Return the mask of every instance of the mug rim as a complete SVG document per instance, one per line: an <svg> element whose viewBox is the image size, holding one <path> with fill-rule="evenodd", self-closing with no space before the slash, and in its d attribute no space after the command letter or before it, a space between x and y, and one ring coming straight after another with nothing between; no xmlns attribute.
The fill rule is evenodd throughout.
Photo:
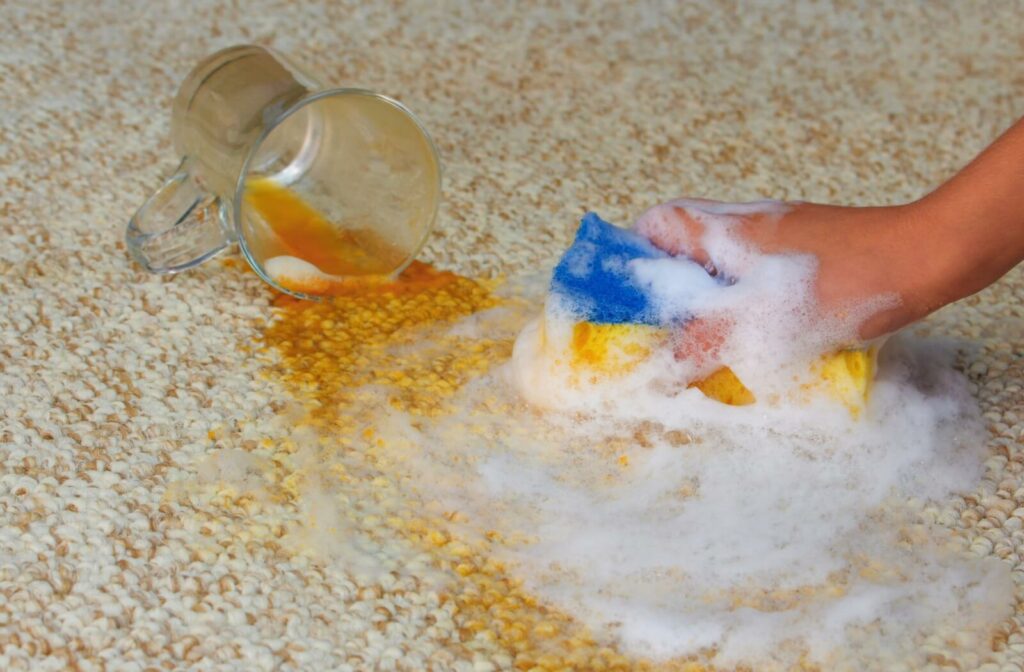
<svg viewBox="0 0 1024 672"><path fill-rule="evenodd" d="M246 153L235 187L232 209L233 223L239 246L247 262L260 278L282 293L305 300L319 301L324 299L325 295L315 295L285 288L267 274L262 264L257 262L248 246L242 230L241 210L247 178L252 160L263 143L275 129L292 115L308 105L329 97L355 95L375 98L397 109L408 117L415 125L425 139L437 167L435 190L437 196L426 226L404 262L388 275L395 277L407 268L421 252L435 226L441 200L443 173L443 168L439 153L433 139L419 118L407 107L393 98L371 90L355 87L338 87L319 90L302 97L265 127Z"/></svg>

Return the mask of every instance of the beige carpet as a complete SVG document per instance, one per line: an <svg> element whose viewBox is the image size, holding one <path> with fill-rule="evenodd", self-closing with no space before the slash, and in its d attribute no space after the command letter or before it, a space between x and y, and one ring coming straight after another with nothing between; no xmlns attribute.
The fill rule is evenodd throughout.
<svg viewBox="0 0 1024 672"><path fill-rule="evenodd" d="M801 2L782 10L770 3L610 4L427 2L410 3L138 2L55 3L7 0L0 5L0 584L0 670L286 669L496 669L509 664L499 651L472 651L456 644L458 620L413 581L359 586L341 563L318 564L253 539L250 529L274 521L246 520L174 492L197 479L202 460L214 447L247 449L282 432L268 410L286 399L285 391L257 376L259 367L246 349L270 314L270 292L254 276L219 264L166 280L145 275L128 259L122 241L124 222L176 162L169 141L169 106L177 85L199 57L240 41L273 45L304 60L333 84L369 87L402 100L424 118L445 161L445 204L425 258L467 273L535 267L565 245L579 215L589 208L623 224L652 204L681 194L740 201L763 196L874 205L912 199L945 177L1024 112L1024 3L1019 1L915 3ZM949 502L944 521L967 530L974 552L1004 557L1024 583L1024 269L933 319L937 331L969 341L966 364L991 431L989 473L974 495ZM985 670L1024 670L1024 637L1013 624ZM382 601L394 607L396 627L377 628L373 615Z"/></svg>

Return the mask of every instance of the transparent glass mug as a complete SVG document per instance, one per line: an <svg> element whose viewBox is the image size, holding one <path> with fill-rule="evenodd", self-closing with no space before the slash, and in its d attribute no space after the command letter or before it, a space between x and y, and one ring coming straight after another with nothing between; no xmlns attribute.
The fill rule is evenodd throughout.
<svg viewBox="0 0 1024 672"><path fill-rule="evenodd" d="M173 273L196 266L236 243L256 273L277 289L304 299L328 293L332 283L354 275L395 275L416 257L433 225L440 199L440 162L431 138L415 116L398 102L366 90L347 88L324 89L315 79L281 55L264 47L246 45L225 49L200 62L181 86L173 103L172 132L175 149L183 158L178 170L143 205L127 224L126 242L134 258L151 273Z"/></svg>

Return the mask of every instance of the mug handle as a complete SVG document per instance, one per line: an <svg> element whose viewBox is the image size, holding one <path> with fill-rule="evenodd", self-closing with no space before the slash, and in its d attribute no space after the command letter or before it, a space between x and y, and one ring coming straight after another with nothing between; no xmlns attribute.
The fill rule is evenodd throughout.
<svg viewBox="0 0 1024 672"><path fill-rule="evenodd" d="M133 257L149 272L161 274L176 273L201 264L236 242L236 237L231 226L228 210L220 198L205 191L191 174L191 161L186 157L172 176L150 196L129 221L126 232L126 244Z"/></svg>

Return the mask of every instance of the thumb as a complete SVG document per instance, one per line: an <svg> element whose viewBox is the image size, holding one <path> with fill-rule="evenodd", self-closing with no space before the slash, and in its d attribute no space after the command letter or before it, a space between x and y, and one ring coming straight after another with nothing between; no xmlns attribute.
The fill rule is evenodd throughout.
<svg viewBox="0 0 1024 672"><path fill-rule="evenodd" d="M703 265L707 266L711 261L702 241L705 231L705 225L688 211L681 201L673 201L650 208L639 217L634 226L635 231L649 240L657 247L673 255L684 255Z"/></svg>

